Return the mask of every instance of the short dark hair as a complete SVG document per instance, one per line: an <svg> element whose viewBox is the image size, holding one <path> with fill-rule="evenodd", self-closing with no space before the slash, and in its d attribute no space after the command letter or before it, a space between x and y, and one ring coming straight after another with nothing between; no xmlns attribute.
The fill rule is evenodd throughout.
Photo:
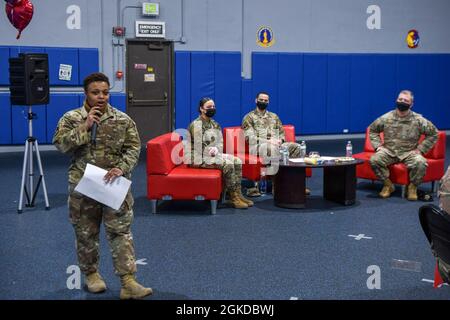
<svg viewBox="0 0 450 320"><path fill-rule="evenodd" d="M199 101L198 112L201 113L200 108L204 106L204 104L208 102L209 101L213 100L212 98L208 97L204 97Z"/></svg>
<svg viewBox="0 0 450 320"><path fill-rule="evenodd" d="M86 77L85 78L83 82L84 91L87 92L88 86L93 82L106 82L108 85L109 88L110 84L108 77L105 74L98 72L95 73L92 73Z"/></svg>
<svg viewBox="0 0 450 320"><path fill-rule="evenodd" d="M256 100L259 96L259 95L263 94L268 96L269 98L269 94L267 92L261 91L257 93L256 98Z"/></svg>

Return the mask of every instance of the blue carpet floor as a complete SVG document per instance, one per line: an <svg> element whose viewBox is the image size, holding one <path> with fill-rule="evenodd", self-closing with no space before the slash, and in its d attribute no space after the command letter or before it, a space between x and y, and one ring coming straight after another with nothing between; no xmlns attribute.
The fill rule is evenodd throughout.
<svg viewBox="0 0 450 320"><path fill-rule="evenodd" d="M248 210L239 210L220 205L216 215L210 215L209 202L161 202L156 215L150 214L150 203L146 198L145 155L142 151L140 162L133 175L133 191L135 198L133 231L137 258L139 260L137 278L144 284L155 289L149 300L184 299L271 299L275 300L306 299L450 299L450 290L447 285L435 290L429 281L433 279L435 262L418 220L418 209L424 202L410 202L400 197L400 187L390 199L382 200L377 197L381 184L358 180L357 202L354 206L346 207L322 199L322 169L315 169L307 184L313 193L307 198L307 208L300 210L282 209L274 206L272 195L266 195L257 199L254 207ZM51 210L44 211L44 200L40 189L35 208L25 208L22 215L17 214L23 153L0 154L0 256L0 299L118 299L120 284L113 271L111 257L103 228L101 236L101 270L109 289L101 295L93 295L82 289L68 289L67 282L71 274L66 271L76 263L73 229L68 220L67 203L67 170L69 158L55 151L41 152L46 178ZM312 141L308 143L308 150L317 150L324 155L343 155L346 140ZM369 266L378 266L380 271L380 289L368 289ZM353 141L355 153L362 150L363 139ZM364 237L358 241L350 235ZM421 187L425 190L431 188L428 184Z"/></svg>

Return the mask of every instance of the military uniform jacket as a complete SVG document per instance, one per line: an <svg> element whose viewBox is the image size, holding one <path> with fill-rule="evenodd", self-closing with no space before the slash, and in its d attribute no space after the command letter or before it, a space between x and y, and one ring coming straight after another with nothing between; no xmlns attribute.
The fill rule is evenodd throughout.
<svg viewBox="0 0 450 320"><path fill-rule="evenodd" d="M190 135L190 145L185 148L186 152L185 157L190 164L196 164L198 165L205 161L209 156L208 150L204 150L211 147L216 147L221 154L223 151L223 139L221 126L213 119L205 120L200 116L189 124L188 130Z"/></svg>
<svg viewBox="0 0 450 320"><path fill-rule="evenodd" d="M268 111L262 112L256 109L248 113L244 118L241 126L244 131L245 137L247 141L251 141L258 144L263 143L272 138L281 139L283 143L285 140L285 134L283 126L278 116L274 113Z"/></svg>
<svg viewBox="0 0 450 320"><path fill-rule="evenodd" d="M407 157L411 151L418 149L422 154L426 154L434 145L438 138L438 132L436 127L429 121L417 113L410 111L409 115L402 117L398 116L395 109L381 116L372 123L369 128L370 140L374 149L376 149L382 145L387 150L390 155L403 159ZM384 143L381 142L380 133L384 131ZM422 134L425 135L425 139L419 144L419 139Z"/></svg>
<svg viewBox="0 0 450 320"><path fill-rule="evenodd" d="M139 156L141 145L140 140L136 126L133 120L127 115L108 104L105 111L101 117L97 130L95 146L91 142L91 132L87 130L85 123L88 114L85 104L80 108L68 112L60 119L55 133L53 138L53 142L58 150L72 155L71 163L69 169L69 184L77 184L83 175L87 162L107 170L109 170L115 167L121 169L125 177L130 178L132 170L137 163Z"/></svg>

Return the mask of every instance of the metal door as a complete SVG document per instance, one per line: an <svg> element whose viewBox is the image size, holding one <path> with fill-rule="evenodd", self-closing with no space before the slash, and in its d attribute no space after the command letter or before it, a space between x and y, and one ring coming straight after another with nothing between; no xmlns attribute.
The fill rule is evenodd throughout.
<svg viewBox="0 0 450 320"><path fill-rule="evenodd" d="M127 113L136 123L140 136L143 145L150 139L173 130L173 107L174 79L173 75L174 53L174 49L173 42L169 41L149 40L127 40L127 86Z"/></svg>

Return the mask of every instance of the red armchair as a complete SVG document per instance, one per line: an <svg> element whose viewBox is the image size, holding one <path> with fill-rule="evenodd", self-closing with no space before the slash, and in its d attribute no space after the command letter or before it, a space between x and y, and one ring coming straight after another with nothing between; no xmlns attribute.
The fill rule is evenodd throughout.
<svg viewBox="0 0 450 320"><path fill-rule="evenodd" d="M216 169L212 169L192 168L183 163L183 145L179 135L175 133L168 133L151 139L147 143L147 198L151 200L152 206L152 213L156 213L157 203L158 200L211 200L211 213L216 214L217 202L220 198L222 191L222 174L220 170Z"/></svg>
<svg viewBox="0 0 450 320"><path fill-rule="evenodd" d="M432 189L434 192L434 182L441 179L445 172L444 164L445 160L446 144L446 134L442 131L438 131L438 140L432 149L425 155L428 165L426 173L423 179L423 182L432 182ZM364 149L364 152L352 155L354 156L352 157L364 160L363 164L357 166L357 170L356 174L357 178L373 180L378 180L370 165L369 161L371 157L375 152L370 141L369 132L369 128L367 128L366 133ZM410 183L409 180L409 176L407 168L403 163L398 163L390 166L390 178L393 183L396 184L402 185L402 188ZM381 132L381 140L383 141L384 136ZM421 141L425 138L422 136L420 140ZM404 196L404 192L402 192L402 196Z"/></svg>
<svg viewBox="0 0 450 320"><path fill-rule="evenodd" d="M223 130L224 148L223 153L232 154L239 157L243 161L242 173L243 177L249 180L256 181L260 179L261 168L263 165L260 157L255 155L249 154L249 147L247 141L246 143L244 133L241 127L236 126L234 127L225 127ZM285 142L295 142L295 129L293 125L284 125L283 127L285 131ZM307 167L306 172L307 177L311 177L311 169Z"/></svg>

